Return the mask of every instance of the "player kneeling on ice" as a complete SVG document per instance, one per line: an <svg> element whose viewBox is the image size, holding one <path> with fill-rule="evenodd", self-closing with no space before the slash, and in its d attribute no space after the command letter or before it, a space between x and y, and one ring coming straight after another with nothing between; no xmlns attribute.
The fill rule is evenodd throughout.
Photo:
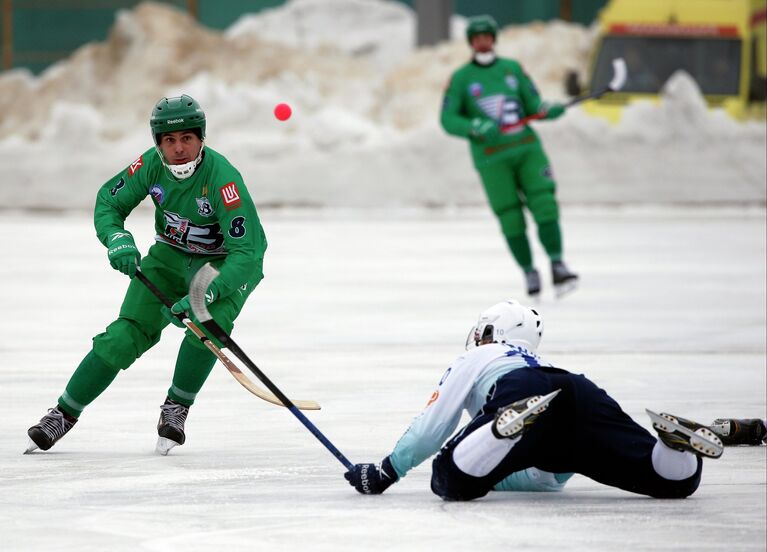
<svg viewBox="0 0 767 552"><path fill-rule="evenodd" d="M159 341L162 329L171 322L181 325L142 280L134 277L139 272L173 302L171 312L179 314L189 310L187 291L192 277L208 261L221 272L206 293L211 313L228 333L249 295L263 277L262 266L267 243L254 205L239 173L224 156L205 146L206 117L198 102L186 95L159 100L152 111L150 126L155 145L100 188L96 197L95 225L98 238L105 245L110 266L131 278L117 319L93 339L93 346L72 375L56 406L27 432L31 440L27 452L49 449L72 428L85 408L109 386L118 374ZM185 441L184 426L189 410L215 363L215 355L188 329L179 351L172 382L160 413L157 450L162 454ZM155 208L155 242L142 259L131 233L125 230L125 219L149 195Z"/></svg>
<svg viewBox="0 0 767 552"><path fill-rule="evenodd" d="M647 411L660 438L656 438L630 418L609 395L584 376L547 365L536 353L542 335L543 321L537 311L508 300L483 311L467 342L467 352L458 357L445 372L424 411L415 419L396 444L394 451L379 464L357 464L343 475L361 494L380 494L420 463L438 452L432 466L431 490L445 500L472 500L486 495L490 491L559 491L575 472L604 484L659 498L684 498L695 492L700 482L703 457L719 458L723 450L722 442L708 427L678 417ZM464 409L474 418L451 439Z"/></svg>

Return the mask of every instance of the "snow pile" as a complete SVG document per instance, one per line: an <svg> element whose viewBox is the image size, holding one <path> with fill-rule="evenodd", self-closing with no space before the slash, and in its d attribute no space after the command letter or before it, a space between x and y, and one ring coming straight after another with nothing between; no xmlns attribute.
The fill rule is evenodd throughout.
<svg viewBox="0 0 767 552"><path fill-rule="evenodd" d="M243 16L227 30L226 36L230 38L250 37L255 36L291 49L322 51L339 51L351 58L362 58L371 63L379 70L387 70L394 66L411 52L415 34L416 21L412 11L403 4L395 2L371 2L367 0L350 0L331 2L332 8L326 0L305 0L289 2L279 9L266 10L257 14Z"/></svg>
<svg viewBox="0 0 767 552"><path fill-rule="evenodd" d="M0 199L6 207L91 209L96 188L151 145L147 117L159 97L188 93L199 100L208 115L208 144L228 157L241 171L259 205L367 206L482 205L485 201L464 141L446 135L438 125L441 95L450 73L469 58L462 17L453 18L454 41L416 50L414 11L400 3L375 0L294 0L279 8L245 16L223 34L199 26L187 15L164 5L148 3L120 13L106 42L86 45L36 79L21 70L0 74ZM660 105L638 104L627 109L622 123L614 127L575 108L557 122L537 124L558 179L560 196L565 203L765 202L767 171L764 155L767 133L764 123L737 123L718 111L709 111L690 76L679 74L669 81ZM562 82L568 69L584 70L593 40L592 32L578 25L555 22L504 28L499 37L498 54L520 60L548 99L563 99ZM271 109L281 100L290 103L295 113L285 124L274 119Z"/></svg>
<svg viewBox="0 0 767 552"><path fill-rule="evenodd" d="M754 203L763 205L767 196L767 160L764 153L767 142L767 127L764 122L738 123L721 110L709 110L696 83L687 73L680 71L673 75L665 85L659 103L641 102L626 107L620 125L614 126L575 110L553 125L538 125L540 132L559 171L560 190L565 200L587 202L634 203L737 204Z"/></svg>

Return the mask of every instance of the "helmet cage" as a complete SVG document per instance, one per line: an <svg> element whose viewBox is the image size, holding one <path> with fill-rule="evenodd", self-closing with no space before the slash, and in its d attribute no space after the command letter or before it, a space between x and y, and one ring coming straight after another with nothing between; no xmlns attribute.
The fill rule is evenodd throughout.
<svg viewBox="0 0 767 552"><path fill-rule="evenodd" d="M155 148L163 163L175 178L182 180L191 177L197 166L202 161L206 127L206 116L199 103L190 96L182 95L178 97L163 98L155 104L150 120L150 126L155 144ZM167 162L160 146L161 136L166 133L188 130L194 132L202 142L199 152L194 160L180 165L173 165Z"/></svg>

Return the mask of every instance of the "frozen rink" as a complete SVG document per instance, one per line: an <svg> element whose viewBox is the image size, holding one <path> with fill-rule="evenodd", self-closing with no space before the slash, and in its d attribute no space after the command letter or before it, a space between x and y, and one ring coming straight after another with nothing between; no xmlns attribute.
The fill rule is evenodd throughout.
<svg viewBox="0 0 767 552"><path fill-rule="evenodd" d="M344 468L288 411L265 403L243 390L219 364L189 414L187 443L164 458L153 454L156 421L170 378L182 330L169 326L162 342L131 367L86 411L77 427L50 452L24 456L27 428L52 406L95 336L115 317L128 279L111 269L87 214L36 214L0 210L0 228L10 249L0 270L0 293L4 309L0 322L0 545L2 551L329 550L766 550L767 447L729 447L719 461L706 461L700 490L687 500L664 501L633 495L575 476L561 494L495 493L472 503L445 503L429 491L430 464L426 462L381 496L359 496L343 479ZM352 462L380 461L426 402L448 363L461 352L467 332L481 310L506 297L524 298L520 276L488 210L352 212L264 210L261 214L270 244L265 265L266 277L249 301L233 333L234 339L291 399L316 399L324 409L306 414ZM718 417L766 417L765 209L725 209L565 207L563 223L567 259L582 278L581 290L557 302L547 286L540 304L546 327L540 353L553 364L588 375L609 392L643 427L651 427L643 409L671 412L707 423ZM150 217L144 211L128 219L143 254L152 237ZM538 247L536 256L548 285L548 268Z"/></svg>

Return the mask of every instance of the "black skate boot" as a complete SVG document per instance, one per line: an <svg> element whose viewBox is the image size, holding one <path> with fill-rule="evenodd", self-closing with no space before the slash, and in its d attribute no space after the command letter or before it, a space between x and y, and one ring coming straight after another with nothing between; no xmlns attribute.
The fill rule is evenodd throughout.
<svg viewBox="0 0 767 552"><path fill-rule="evenodd" d="M560 391L559 389L544 396L538 395L519 400L505 407L500 408L496 414L492 429L494 436L498 438L504 438L515 439L521 436L537 419L540 414L546 410L550 402Z"/></svg>
<svg viewBox="0 0 767 552"><path fill-rule="evenodd" d="M185 441L184 425L189 411L189 407L175 402L167 397L165 402L161 407L161 412L157 426L158 434L158 439L156 447L156 452L162 455L166 455L173 447L183 445Z"/></svg>
<svg viewBox="0 0 767 552"><path fill-rule="evenodd" d="M40 422L28 429L28 434L30 441L24 454L32 452L38 448L44 451L48 450L73 427L78 420L60 410L57 405L53 408L49 409L47 414L41 418Z"/></svg>
<svg viewBox="0 0 767 552"><path fill-rule="evenodd" d="M541 288L540 279L540 275L536 269L532 269L529 271L525 272L525 278L527 290L527 294L532 297L536 297L540 292Z"/></svg>
<svg viewBox="0 0 767 552"><path fill-rule="evenodd" d="M570 271L563 261L555 261L551 262L552 280L557 297L560 297L576 289L578 281L578 275Z"/></svg>
<svg viewBox="0 0 767 552"><path fill-rule="evenodd" d="M758 446L767 442L767 428L764 420L758 419L717 419L708 427L719 436L725 446L736 445L745 445Z"/></svg>
<svg viewBox="0 0 767 552"><path fill-rule="evenodd" d="M720 438L707 426L682 418L665 413L658 414L646 409L660 440L670 448L684 452L692 452L699 456L703 456L711 458L719 458L723 452L723 444Z"/></svg>

